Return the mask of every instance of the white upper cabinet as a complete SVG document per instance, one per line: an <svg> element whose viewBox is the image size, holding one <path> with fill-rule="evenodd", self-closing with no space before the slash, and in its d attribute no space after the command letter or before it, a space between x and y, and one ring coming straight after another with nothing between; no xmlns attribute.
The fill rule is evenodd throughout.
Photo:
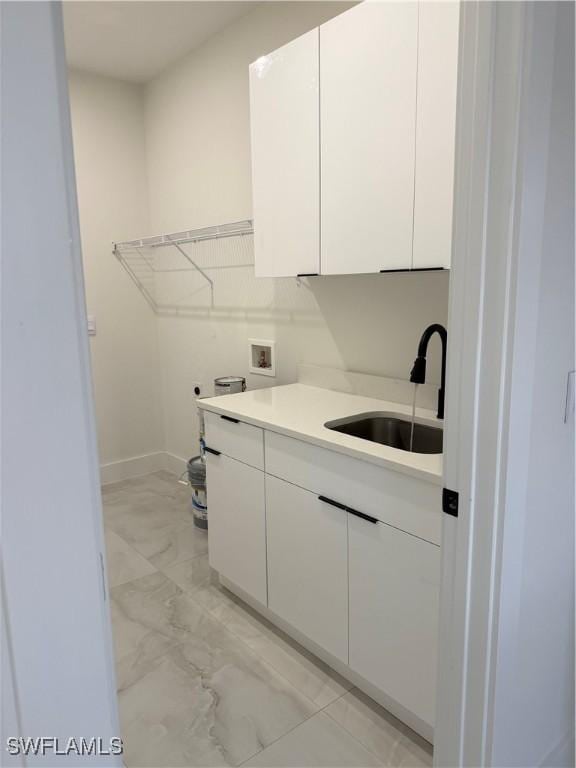
<svg viewBox="0 0 576 768"><path fill-rule="evenodd" d="M414 218L413 269L450 267L451 250L456 104L459 15L459 2L422 2L419 8L418 87L416 127L416 146Z"/></svg>
<svg viewBox="0 0 576 768"><path fill-rule="evenodd" d="M410 268L412 263L412 241L414 190L418 4L410 2L366 2L320 26L321 203L321 274L361 273Z"/></svg>
<svg viewBox="0 0 576 768"><path fill-rule="evenodd" d="M400 270L449 268L451 251L459 13L459 0L403 2L371 0L358 5L251 65L250 76L256 276L295 276L305 274L350 274Z"/></svg>
<svg viewBox="0 0 576 768"><path fill-rule="evenodd" d="M318 28L267 55L260 58L250 66L250 80L253 212L255 233L255 270L257 276L292 276L319 272L319 84L318 79L319 59Z"/></svg>

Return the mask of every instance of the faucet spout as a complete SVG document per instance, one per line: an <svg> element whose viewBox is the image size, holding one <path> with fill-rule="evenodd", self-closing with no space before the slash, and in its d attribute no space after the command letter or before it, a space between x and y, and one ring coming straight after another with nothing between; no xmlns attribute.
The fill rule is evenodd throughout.
<svg viewBox="0 0 576 768"><path fill-rule="evenodd" d="M410 374L410 381L417 384L425 383L426 375L426 358L428 345L430 340L434 333L438 333L441 339L442 347L441 384L438 394L438 409L437 416L440 420L444 418L445 385L446 365L447 332L443 325L437 324L431 324L423 333L419 343L417 356Z"/></svg>

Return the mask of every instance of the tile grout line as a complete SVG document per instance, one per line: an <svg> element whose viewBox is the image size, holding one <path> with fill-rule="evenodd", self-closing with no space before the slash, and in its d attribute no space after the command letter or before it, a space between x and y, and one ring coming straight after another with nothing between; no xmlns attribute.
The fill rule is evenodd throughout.
<svg viewBox="0 0 576 768"><path fill-rule="evenodd" d="M332 718L331 719L340 729L348 734L359 744L370 753L375 754L364 745L346 729L325 711L328 707L332 706L335 702L347 695L355 687L345 691L332 700L308 715L299 723L271 742L254 753L235 768L241 768L252 759L276 743L319 714L324 713ZM263 664L270 668L301 696L310 702L316 707L316 702L303 693L282 673L278 669L250 647L245 640L228 627L208 610L194 599L191 594L182 590L188 597L211 618L219 624ZM170 577L165 576L171 581ZM379 761L379 757L375 755Z"/></svg>
<svg viewBox="0 0 576 768"><path fill-rule="evenodd" d="M281 672L271 663L266 660L262 656L249 646L247 642L230 628L209 610L195 599L190 593L183 589L167 575L162 574L169 580L204 613L223 628L229 634L236 640L252 655L267 667L271 669L286 682L289 687L296 691L298 695L310 702L314 707L318 706L315 701L302 692ZM308 719L323 708L318 708L313 714L304 719ZM178 644L179 645L189 642L185 640Z"/></svg>
<svg viewBox="0 0 576 768"><path fill-rule="evenodd" d="M189 593L184 590L166 574L161 574L173 584L207 616L218 624L247 650L249 654L255 657L258 661L274 671L287 685L298 693L298 695L315 707L317 706L315 702L303 693L280 672L257 653L240 637L233 632L221 621L210 613L206 608L196 601L193 598ZM338 700L341 696L335 699L324 706L319 708L307 715L297 724L265 746L255 752L240 763L234 768L240 768L253 758L295 730L309 720L324 710L328 706ZM159 662L163 659L182 646L190 642L190 639L175 642L174 646L155 657L152 661ZM152 669L147 673L143 675L141 679L145 679L156 670ZM117 690L116 694L119 695L120 691Z"/></svg>
<svg viewBox="0 0 576 768"><path fill-rule="evenodd" d="M240 768L254 757L270 747L277 742L320 713L324 713L343 731L379 761L382 762L382 758L372 749L366 745L327 711L333 705L357 688L353 686L307 716L291 729L249 757L236 768ZM192 595L184 590L182 591L192 602L236 639L253 655L262 663L273 670L292 688L297 691L299 695L311 702L314 706L318 706L310 697L303 693L281 672L271 663L249 646L247 642L207 609L194 599ZM400 737L397 742L397 746L411 741L407 734L399 732ZM186 644L186 640L177 645ZM178 585L173 582L178 588L183 589ZM165 576L171 581L170 577Z"/></svg>
<svg viewBox="0 0 576 768"><path fill-rule="evenodd" d="M347 695L351 691L347 691L328 703L307 717L301 722L260 750L256 752L241 763L235 768L241 768L246 765L249 761L289 735L306 723L322 713L331 718L331 721L337 725L340 730L344 732L365 750L375 757L384 766L380 757L371 750L349 731L345 728L328 713L324 711L337 701Z"/></svg>
<svg viewBox="0 0 576 768"><path fill-rule="evenodd" d="M372 749L365 744L343 725L327 710L335 703L356 689L353 686L322 706L320 706L286 677L278 668L250 646L244 639L207 608L194 598L193 594L183 588L159 567L139 551L119 533L112 528L104 518L103 525L116 535L137 555L142 558L159 573L170 582L199 609L202 613L215 622L237 641L256 660L271 670L303 699L311 704L315 709L300 722L237 765L237 768L244 766L252 759L272 746L318 715L324 713L342 731L377 760L384 765L381 757ZM154 661L159 662L182 646L190 642L189 638L178 641L169 649L155 657ZM205 557L208 553L199 553L185 559L171 563L163 568L189 563L201 557ZM399 732L400 737L393 751L399 746L411 741L407 734ZM137 577L115 585L115 587L124 586L142 577ZM182 527L194 524L193 520L190 524L182 523ZM109 588L109 595L113 588Z"/></svg>
<svg viewBox="0 0 576 768"><path fill-rule="evenodd" d="M108 527L111 531L120 537L124 543L128 546L138 555L146 560L156 571L160 573L179 589L185 595L204 613L215 621L237 640L254 656L269 667L284 680L295 690L315 707L318 706L315 701L298 689L285 675L253 649L250 646L242 637L235 632L216 616L207 608L194 598L192 594L178 585L162 568L156 565L147 557L141 553L119 533L110 526L104 522L104 528ZM173 566L191 562L200 557L206 556L207 553L201 553L177 562L171 563L163 568L168 568ZM137 580L142 577L135 577L115 586L123 586ZM343 693L324 706L329 706L348 692ZM179 647L190 640L183 640L175 645L172 649ZM310 717L324 709L324 707L319 707ZM169 651L164 654L160 654L158 658L169 653ZM148 474L141 477L149 476ZM107 591L111 592L111 588Z"/></svg>
<svg viewBox="0 0 576 768"><path fill-rule="evenodd" d="M326 707L331 705L328 704L312 713L299 723L258 751L249 757L237 766L237 768L241 768L249 761L292 733L307 722L323 712ZM333 701L339 700L337 698Z"/></svg>
<svg viewBox="0 0 576 768"><path fill-rule="evenodd" d="M274 664L266 659L249 645L246 640L238 634L207 608L194 598L193 594L181 587L169 576L165 572L157 569L179 589L201 610L220 625L231 635L243 645L246 649L263 663L272 669L296 691L315 706L318 706L315 701L306 694L302 693ZM313 715L330 705L349 692L353 687L345 691L322 707L319 707ZM203 555L199 555L182 562L189 562Z"/></svg>
<svg viewBox="0 0 576 768"><path fill-rule="evenodd" d="M331 713L327 711L324 713L344 731L367 751L377 759L383 765L390 764L384 762L381 756L379 755L372 749L365 744L354 734L334 717ZM400 744L400 738L398 742Z"/></svg>
<svg viewBox="0 0 576 768"><path fill-rule="evenodd" d="M382 761L382 757L374 750L364 743L351 731L334 717L330 712L326 711L326 715L328 716L360 744L380 761ZM409 734L393 726L398 731L399 737L393 749L394 754L399 745L412 744L420 749L423 748L410 738ZM399 721L404 729L409 727ZM323 709L327 709L332 705L330 704ZM338 698L343 698L346 694L345 694ZM360 690L355 688L354 688L351 690ZM384 710L390 714L388 710Z"/></svg>
<svg viewBox="0 0 576 768"><path fill-rule="evenodd" d="M160 574L174 585L180 592L183 595L193 602L194 606L200 610L203 614L215 622L237 641L238 641L247 652L265 666L270 669L301 697L317 709L301 721L304 722L312 717L316 714L324 709L324 707L319 707L314 700L304 693L271 663L250 647L246 641L227 626L219 618L215 616L204 606L196 600L192 595L177 584L171 577L159 570L156 571ZM190 642L190 638L181 640L175 640L175 644L167 650L155 657L154 660L160 659L168 655L173 651L182 646ZM116 586L124 586L145 577L138 577ZM328 706L342 696L338 696L332 701L323 706Z"/></svg>
<svg viewBox="0 0 576 768"><path fill-rule="evenodd" d="M124 536L109 525L108 523L104 522L104 529L107 529L116 535L139 556L145 559L147 563L148 563L158 571L163 573L160 567L153 562L150 558L139 551L132 542L128 541ZM206 555L206 552L202 552L181 560L177 560L168 564L167 566L161 566L164 568L182 564ZM191 524L183 523L181 527L184 528L194 524L193 521Z"/></svg>
<svg viewBox="0 0 576 768"><path fill-rule="evenodd" d="M333 704L353 689L348 689L328 703L321 707L306 694L301 691L273 664L256 651L238 634L207 608L194 598L193 594L184 589L160 568L156 566L132 547L136 553L142 557L175 586L189 599L193 602L196 607L222 627L246 649L263 664L270 668L301 696L311 703L315 707L319 708L301 722L304 722ZM197 558L205 556L205 554L199 554L178 563L171 563L169 567L191 562ZM169 650L173 650L191 641L183 640L178 642ZM137 577L115 586L124 586L143 577ZM156 658L167 655L171 651L167 651Z"/></svg>

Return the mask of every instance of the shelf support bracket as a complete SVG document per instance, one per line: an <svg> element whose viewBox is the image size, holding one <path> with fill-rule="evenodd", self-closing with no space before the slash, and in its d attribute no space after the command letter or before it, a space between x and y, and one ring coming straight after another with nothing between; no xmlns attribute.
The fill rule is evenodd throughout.
<svg viewBox="0 0 576 768"><path fill-rule="evenodd" d="M200 268L183 248L176 242L171 243L181 254L202 276L208 283L210 287L211 301L211 307L214 308L214 283L212 279L207 275L205 271Z"/></svg>

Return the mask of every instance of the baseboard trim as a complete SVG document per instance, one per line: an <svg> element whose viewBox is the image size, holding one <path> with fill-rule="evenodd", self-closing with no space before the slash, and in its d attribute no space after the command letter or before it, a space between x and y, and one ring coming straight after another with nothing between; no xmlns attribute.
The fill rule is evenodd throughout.
<svg viewBox="0 0 576 768"><path fill-rule="evenodd" d="M101 481L102 485L106 485L124 480L141 475L148 474L165 468L164 452L157 452L155 453L132 457L124 460L104 464L100 466Z"/></svg>
<svg viewBox="0 0 576 768"><path fill-rule="evenodd" d="M169 471L178 476L186 470L186 460L164 451L154 453L133 457L120 461L103 464L100 468L101 484L106 485L139 476L162 470Z"/></svg>

